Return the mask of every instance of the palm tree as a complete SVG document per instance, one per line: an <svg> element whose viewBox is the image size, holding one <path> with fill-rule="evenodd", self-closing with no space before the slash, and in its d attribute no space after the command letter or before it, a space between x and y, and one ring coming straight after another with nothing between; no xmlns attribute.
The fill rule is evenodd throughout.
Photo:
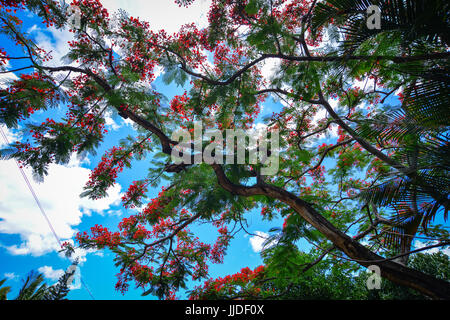
<svg viewBox="0 0 450 320"><path fill-rule="evenodd" d="M330 54L353 55L384 55L416 57L423 57L432 54L443 54L443 58L432 62L417 58L405 63L397 64L390 62L376 62L382 76L397 71L401 76L397 80L387 77L394 92L403 87L403 99L400 106L390 107L383 113L369 120L359 121L356 130L357 134L373 144L394 146L392 158L406 170L402 172L393 168L385 173L381 183L362 192L359 196L363 202L375 206L390 207L393 213L391 217L384 221L385 227L380 235L385 241L385 245L403 253L410 252L412 242L421 225L424 232L437 214L443 214L444 220L448 218L450 186L450 145L448 139L450 116L448 109L450 102L450 68L446 49L450 43L450 39L445 31L449 28L449 5L447 1L439 0L327 0L316 5L311 22L312 31L316 32L321 27L332 23L341 31L335 34L339 44ZM381 29L369 29L366 25L366 10L372 3L381 9ZM339 62L342 74L356 70L358 62ZM406 264L408 255L399 262Z"/></svg>
<svg viewBox="0 0 450 320"><path fill-rule="evenodd" d="M11 288L12 287L7 286L3 286L4 282L5 284L6 279L2 279L1 281L0 279L0 300L7 300L7 294L10 292Z"/></svg>
<svg viewBox="0 0 450 320"><path fill-rule="evenodd" d="M75 268L70 268L59 278L58 282L51 286L47 286L44 282L44 276L41 274L34 271L31 271L23 281L23 284L18 295L14 300L65 300L67 295L70 291L69 287L71 278L75 272ZM0 280L0 300L7 300L7 295L10 291L11 287L2 285L5 283L6 279ZM73 264L73 266L77 266L78 262L77 259Z"/></svg>
<svg viewBox="0 0 450 320"><path fill-rule="evenodd" d="M15 300L43 300L45 296L47 290L47 286L44 282L44 278L43 275L38 273L34 271L31 271L23 282L22 288L20 290L18 295Z"/></svg>

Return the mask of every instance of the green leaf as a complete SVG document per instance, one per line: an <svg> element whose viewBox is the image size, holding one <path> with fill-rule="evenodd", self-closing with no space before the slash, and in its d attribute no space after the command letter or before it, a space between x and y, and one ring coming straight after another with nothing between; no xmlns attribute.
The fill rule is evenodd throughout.
<svg viewBox="0 0 450 320"><path fill-rule="evenodd" d="M187 74L183 71L178 68L179 67L175 67L169 66L171 67L166 67L166 69L163 75L163 82L168 85L169 84L173 82L175 82L178 86L183 87L188 79L189 78Z"/></svg>
<svg viewBox="0 0 450 320"><path fill-rule="evenodd" d="M305 163L309 163L312 157L311 153L306 150L300 150L298 153L298 158L301 162Z"/></svg>
<svg viewBox="0 0 450 320"><path fill-rule="evenodd" d="M245 12L250 15L254 15L257 14L258 10L257 1L253 0L251 0L247 5L245 8Z"/></svg>

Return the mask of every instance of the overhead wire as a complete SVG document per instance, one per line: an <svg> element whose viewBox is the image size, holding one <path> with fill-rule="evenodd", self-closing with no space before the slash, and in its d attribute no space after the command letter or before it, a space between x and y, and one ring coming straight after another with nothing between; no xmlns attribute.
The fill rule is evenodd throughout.
<svg viewBox="0 0 450 320"><path fill-rule="evenodd" d="M37 204L42 215L46 221L56 241L60 247L62 247L62 243L42 205L27 176L19 162L15 158L14 160L24 180L34 199ZM80 281L82 285L88 293L91 298L95 300L94 296L82 278L80 272ZM2 135L3 139L7 145L9 145L9 141L1 126L0 127L0 134Z"/></svg>

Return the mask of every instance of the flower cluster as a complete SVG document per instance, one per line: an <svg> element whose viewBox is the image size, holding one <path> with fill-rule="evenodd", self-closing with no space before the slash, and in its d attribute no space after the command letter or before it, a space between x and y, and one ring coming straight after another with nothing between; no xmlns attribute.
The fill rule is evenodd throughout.
<svg viewBox="0 0 450 320"><path fill-rule="evenodd" d="M96 167L91 173L89 177L89 180L86 184L85 188L88 192L89 196L94 199L98 199L105 196L108 188L114 185L118 174L123 171L124 167L129 165L133 154L122 147L113 147L104 155Z"/></svg>
<svg viewBox="0 0 450 320"><path fill-rule="evenodd" d="M193 120L193 110L187 107L187 103L188 103L190 99L187 95L187 91L182 95L177 95L172 99L170 104L170 108L172 112L171 114L167 114L167 116L174 115L172 116L178 117L182 120L187 120L185 121L192 122Z"/></svg>
<svg viewBox="0 0 450 320"><path fill-rule="evenodd" d="M9 60L7 52L5 51L1 48L0 49L0 67L4 65L8 65L7 64Z"/></svg>
<svg viewBox="0 0 450 320"><path fill-rule="evenodd" d="M261 289L257 284L257 279L261 280L264 276L265 266L260 266L252 270L247 267L242 269L241 272L231 275L222 278L222 277L205 281L204 285L196 288L191 293L189 299L193 300L197 300L215 298L225 298L240 294L257 297L261 294Z"/></svg>
<svg viewBox="0 0 450 320"><path fill-rule="evenodd" d="M156 57L159 56L152 53L152 49L154 49L155 43L153 42L159 43L158 35L150 31L148 22L141 21L139 18L131 17L128 19L121 22L121 35L123 40L120 45L124 53L124 59L133 72L139 76L139 80L146 80L150 82L154 80L155 76L154 72L157 65ZM122 79L127 80L131 79L124 74L122 74ZM127 70L125 67L123 70Z"/></svg>
<svg viewBox="0 0 450 320"><path fill-rule="evenodd" d="M24 5L25 1L26 0L0 0L0 8L5 7L16 8L20 8Z"/></svg>
<svg viewBox="0 0 450 320"><path fill-rule="evenodd" d="M8 126L9 124L9 119L14 124L18 121L24 120L38 110L46 109L49 105L53 105L60 97L54 88L54 83L49 79L38 72L35 72L30 74L22 74L19 79L13 81L11 85L8 87L0 89L0 97L1 101L0 110L0 119L3 119Z"/></svg>
<svg viewBox="0 0 450 320"><path fill-rule="evenodd" d="M218 229L219 235L210 253L210 259L213 263L217 263L218 264L223 263L224 256L227 248L229 244L231 238L226 226L225 226Z"/></svg>
<svg viewBox="0 0 450 320"><path fill-rule="evenodd" d="M148 183L147 179L143 181L133 181L133 182L129 187L127 191L121 199L124 207L128 209L129 208L135 208L135 207L140 205L142 198L144 198L147 191Z"/></svg>
<svg viewBox="0 0 450 320"><path fill-rule="evenodd" d="M100 249L107 247L111 249L116 248L121 244L121 238L119 232L110 232L107 228L97 224L90 229L92 235L90 236L85 232L76 234L76 239L81 245L85 245L94 246Z"/></svg>

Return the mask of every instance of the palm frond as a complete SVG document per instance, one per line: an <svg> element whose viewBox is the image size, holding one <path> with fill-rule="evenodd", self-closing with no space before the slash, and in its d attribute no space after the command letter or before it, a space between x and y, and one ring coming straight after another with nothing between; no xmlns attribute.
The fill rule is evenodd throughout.
<svg viewBox="0 0 450 320"><path fill-rule="evenodd" d="M6 279L2 279L1 281L0 279L0 300L7 300L7 294L10 292L11 288L12 287L7 286L3 286L3 285L6 281Z"/></svg>
<svg viewBox="0 0 450 320"><path fill-rule="evenodd" d="M319 28L332 22L340 26L341 30L345 37L341 48L344 52L348 53L356 51L361 45L369 39L373 38L382 33L388 32L397 36L401 42L404 48L408 48L412 43L416 44L424 41L430 43L444 45L448 45L450 40L447 32L449 24L449 5L447 1L439 0L381 0L377 1L355 0L330 0L317 4L312 20L312 30L316 33ZM381 29L368 29L366 23L366 16L367 8L371 5L377 5L381 11Z"/></svg>
<svg viewBox="0 0 450 320"><path fill-rule="evenodd" d="M439 81L432 79L423 80L406 88L404 95L405 97L402 106L405 111L407 111L410 116L418 121L425 126L436 129L442 126L448 128L450 121L450 114L449 110L450 102L450 98L449 73L440 72L436 72L436 74L440 74L448 80L446 81Z"/></svg>
<svg viewBox="0 0 450 320"><path fill-rule="evenodd" d="M44 283L44 279L43 275L32 271L27 276L23 283L22 287L20 290L16 300L42 300L46 292L47 288L46 284Z"/></svg>
<svg viewBox="0 0 450 320"><path fill-rule="evenodd" d="M407 252L422 220L423 216L417 211L413 209L407 204L402 203L395 207L395 212L390 219L391 224L381 231L384 237L384 246L387 248L396 250L402 252Z"/></svg>

